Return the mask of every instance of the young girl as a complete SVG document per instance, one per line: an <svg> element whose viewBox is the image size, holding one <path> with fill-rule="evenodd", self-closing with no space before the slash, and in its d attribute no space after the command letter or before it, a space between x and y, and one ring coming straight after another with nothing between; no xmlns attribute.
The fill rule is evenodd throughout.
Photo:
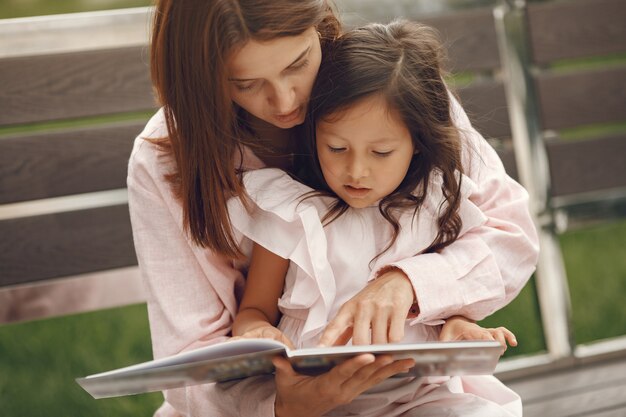
<svg viewBox="0 0 626 417"><path fill-rule="evenodd" d="M452 122L449 93L441 75L440 45L430 28L399 20L389 25L372 25L341 35L332 48L329 59L323 61L312 95L307 123L308 161L299 175L304 184L273 168L245 173L243 181L251 202L236 198L229 201L230 219L236 231L255 242L245 292L233 325L233 336L274 338L298 348L335 342L372 343L439 341L442 321L393 320L392 311L403 306L387 304L388 313L371 317L371 328L349 332L334 340L322 331L341 306L391 264L419 253L426 257L445 251L448 245L486 223L485 215L468 199L474 184L465 174L463 153L475 152ZM389 380L335 411L330 415L450 415L449 410L458 410L456 415L505 416L521 415L521 399L493 377L409 378L401 382ZM484 330L457 317L446 337L459 340L474 332L478 337L514 341L513 335L504 328ZM432 276L426 268L422 285L436 287L443 277ZM475 254L468 248L468 258Z"/></svg>

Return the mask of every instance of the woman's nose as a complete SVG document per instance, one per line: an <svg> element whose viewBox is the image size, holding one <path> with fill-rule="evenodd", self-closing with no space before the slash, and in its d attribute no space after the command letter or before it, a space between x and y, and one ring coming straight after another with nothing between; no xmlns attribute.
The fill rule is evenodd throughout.
<svg viewBox="0 0 626 417"><path fill-rule="evenodd" d="M271 102L277 114L286 114L294 110L296 106L295 99L295 90L291 83L286 80L276 84L274 88L273 96L272 97Z"/></svg>

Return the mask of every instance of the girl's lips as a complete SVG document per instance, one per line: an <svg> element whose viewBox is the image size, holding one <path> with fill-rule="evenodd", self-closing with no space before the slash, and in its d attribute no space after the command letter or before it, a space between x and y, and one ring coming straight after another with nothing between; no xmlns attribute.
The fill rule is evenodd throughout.
<svg viewBox="0 0 626 417"><path fill-rule="evenodd" d="M348 185L344 185L344 188L350 197L355 198L362 198L366 196L371 190L372 189L366 188L359 188Z"/></svg>
<svg viewBox="0 0 626 417"><path fill-rule="evenodd" d="M295 120L299 118L301 110L301 106L300 106L288 114L278 115L275 116L277 120L283 123L287 123Z"/></svg>

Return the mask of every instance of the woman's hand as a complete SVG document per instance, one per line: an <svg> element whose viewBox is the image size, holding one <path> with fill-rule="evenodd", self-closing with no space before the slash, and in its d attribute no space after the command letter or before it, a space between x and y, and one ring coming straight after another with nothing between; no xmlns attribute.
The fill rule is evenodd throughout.
<svg viewBox="0 0 626 417"><path fill-rule="evenodd" d="M453 316L446 320L439 337L440 341L473 340L495 340L499 342L503 349L502 354L507 350L507 341L510 346L517 346L517 341L515 335L509 330L504 327L492 328L484 328L480 326L472 321L461 316Z"/></svg>
<svg viewBox="0 0 626 417"><path fill-rule="evenodd" d="M402 341L404 334L405 321L415 298L412 286L407 276L400 270L394 268L384 273L378 278L370 283L361 291L342 306L334 319L330 321L320 339L320 346L345 345L351 338L354 345L375 344L382 344Z"/></svg>
<svg viewBox="0 0 626 417"><path fill-rule="evenodd" d="M276 389L275 412L276 417L319 417L339 406L350 403L353 399L371 387L396 374L406 372L415 365L412 359L394 361L388 356L384 355L377 357L371 354L363 354L343 362L324 374L315 377L302 375L295 372L288 361L281 357L272 358L276 369Z"/></svg>

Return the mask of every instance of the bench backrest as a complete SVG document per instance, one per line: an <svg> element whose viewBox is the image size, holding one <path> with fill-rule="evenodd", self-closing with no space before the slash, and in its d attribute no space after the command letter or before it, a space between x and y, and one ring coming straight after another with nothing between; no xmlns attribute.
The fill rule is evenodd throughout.
<svg viewBox="0 0 626 417"><path fill-rule="evenodd" d="M0 287L36 282L136 265L125 192L127 163L134 137L139 133L155 106L150 84L147 54L148 13L143 9L126 12L93 13L25 19L14 19L0 22L0 35L6 43L0 51L0 201ZM128 35L127 26L130 30L131 45L125 40L109 39L112 31L121 36ZM85 43L91 49L83 50Z"/></svg>
<svg viewBox="0 0 626 417"><path fill-rule="evenodd" d="M125 195L126 166L132 143L155 106L149 80L147 39L145 35L138 43L129 45L118 39L107 47L46 53L31 44L32 54L28 50L0 51L0 139L0 287L35 282L136 265ZM626 4L621 0L573 0L565 2L531 3L528 8L528 23L536 76L542 128L547 131L559 131L590 124L626 121L626 69L624 65L582 67L570 70L551 69L552 62L626 52ZM450 69L472 81L458 88L461 100L477 127L486 137L497 139L499 151L510 174L517 176L510 140L511 134L492 8L479 8L426 18L414 14L406 2L397 2L397 10L390 9L385 2L352 2L360 17L349 9L351 2L345 1L347 24L357 24L363 21L387 21L398 13L437 27L449 47ZM626 136L622 133L588 140L566 141L556 136L547 142L554 197L569 197L600 190L613 190L626 187ZM83 24L82 36L89 37L89 31L112 31L111 23L129 26L143 25L146 34L149 9L114 16L113 20L91 20L94 13L67 17ZM26 28L17 22L11 27L0 25L0 32ZM57 31L59 37L77 29L74 24ZM35 130L17 134L26 124L35 124ZM39 23L40 30L47 30L48 24Z"/></svg>

